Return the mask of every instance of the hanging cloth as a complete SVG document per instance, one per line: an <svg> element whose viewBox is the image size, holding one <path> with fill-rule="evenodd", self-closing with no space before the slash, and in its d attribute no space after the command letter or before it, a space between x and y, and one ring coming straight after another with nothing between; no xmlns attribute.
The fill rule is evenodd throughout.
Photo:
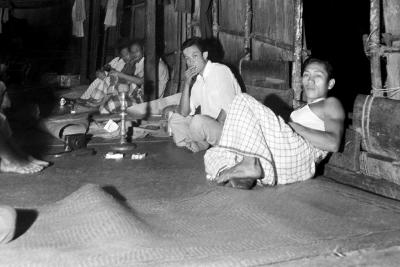
<svg viewBox="0 0 400 267"><path fill-rule="evenodd" d="M192 0L175 0L175 10L179 12L190 13L192 12Z"/></svg>
<svg viewBox="0 0 400 267"><path fill-rule="evenodd" d="M117 14L118 0L108 0L107 4L106 13L105 19L104 22L106 28L116 26L117 24Z"/></svg>
<svg viewBox="0 0 400 267"><path fill-rule="evenodd" d="M213 37L212 24L212 0L202 0L200 6L200 25L201 37L205 39L208 39Z"/></svg>
<svg viewBox="0 0 400 267"><path fill-rule="evenodd" d="M2 22L3 12L3 8L0 8L0 35L2 32Z"/></svg>
<svg viewBox="0 0 400 267"><path fill-rule="evenodd" d="M72 21L73 23L72 34L77 37L84 37L84 30L83 23L86 18L85 5L85 0L75 0L75 2L72 9Z"/></svg>
<svg viewBox="0 0 400 267"><path fill-rule="evenodd" d="M4 8L2 19L3 24L4 23L8 22L9 18L9 8Z"/></svg>

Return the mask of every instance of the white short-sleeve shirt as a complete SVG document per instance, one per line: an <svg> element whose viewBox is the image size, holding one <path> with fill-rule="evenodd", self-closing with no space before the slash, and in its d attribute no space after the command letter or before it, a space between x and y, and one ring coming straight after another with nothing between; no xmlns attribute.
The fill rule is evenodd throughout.
<svg viewBox="0 0 400 267"><path fill-rule="evenodd" d="M207 115L215 119L218 117L222 109L227 113L232 102L235 96L241 92L241 89L236 79L230 69L225 65L208 61L204 69L203 74L198 75L191 91L190 102L190 108L191 110L190 115L194 115L197 108L200 106L202 115Z"/></svg>
<svg viewBox="0 0 400 267"><path fill-rule="evenodd" d="M164 91L166 87L166 85L169 79L169 73L168 68L164 61L160 58L158 66L158 85L159 89L158 94L159 97L163 96ZM135 64L135 70L134 75L138 77L143 78L144 76L144 63L145 59L143 56L140 61ZM133 89L134 89L138 86L132 82L131 87Z"/></svg>
<svg viewBox="0 0 400 267"><path fill-rule="evenodd" d="M118 57L116 57L107 64L111 66L111 68L112 68L116 70L117 71L121 71L124 67L126 63L125 62L122 58Z"/></svg>

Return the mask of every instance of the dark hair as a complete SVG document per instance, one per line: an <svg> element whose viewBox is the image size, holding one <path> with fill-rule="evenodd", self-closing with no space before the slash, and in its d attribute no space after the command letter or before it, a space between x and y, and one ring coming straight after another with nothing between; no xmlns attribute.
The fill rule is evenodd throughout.
<svg viewBox="0 0 400 267"><path fill-rule="evenodd" d="M142 50L143 52L144 48L144 41L140 39L133 39L135 40L131 40L129 44L129 49L134 45L138 45Z"/></svg>
<svg viewBox="0 0 400 267"><path fill-rule="evenodd" d="M309 58L304 62L303 73L304 71L308 65L315 63L319 64L324 66L325 70L327 73L328 77L328 81L334 78L334 74L332 65L327 61L316 58L311 58L313 57Z"/></svg>
<svg viewBox="0 0 400 267"><path fill-rule="evenodd" d="M202 53L208 51L205 45L203 40L199 37L193 37L189 39L188 39L182 44L181 49L182 51L187 48L192 46L196 46Z"/></svg>
<svg viewBox="0 0 400 267"><path fill-rule="evenodd" d="M130 43L129 40L123 39L121 40L119 40L116 46L116 49L119 51L117 52L121 52L124 49L128 49L128 51L130 47Z"/></svg>

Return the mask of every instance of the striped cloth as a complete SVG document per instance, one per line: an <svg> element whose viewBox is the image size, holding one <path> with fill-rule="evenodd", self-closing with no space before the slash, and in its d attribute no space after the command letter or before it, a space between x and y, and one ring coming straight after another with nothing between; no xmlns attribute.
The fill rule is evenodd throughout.
<svg viewBox="0 0 400 267"><path fill-rule="evenodd" d="M219 145L208 150L204 156L207 179L214 180L219 173L225 169L232 167L242 161L244 155L259 158L264 174L261 183L266 185L285 184L301 181L312 178L315 173L315 163L318 162L327 155L327 152L316 148L295 132L286 124L282 118L276 115L269 109L247 94L241 94L236 96L231 106L225 122Z"/></svg>
<svg viewBox="0 0 400 267"><path fill-rule="evenodd" d="M115 90L116 93L115 93L107 100L105 104L100 107L100 113L103 114L115 113L120 112L121 103L120 98ZM126 96L126 105L127 107L131 106L136 103L142 103L144 94L143 89L139 87L134 87L136 88L132 90L133 92Z"/></svg>

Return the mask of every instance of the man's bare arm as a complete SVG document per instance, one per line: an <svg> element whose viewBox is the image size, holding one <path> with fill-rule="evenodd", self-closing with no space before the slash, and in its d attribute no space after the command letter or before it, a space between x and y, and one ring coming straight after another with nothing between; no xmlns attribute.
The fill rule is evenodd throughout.
<svg viewBox="0 0 400 267"><path fill-rule="evenodd" d="M192 67L188 69L187 69L185 73L185 81L184 88L182 91L180 102L179 107L180 105L180 107L179 111L181 115L187 117L190 113L190 87L192 79L197 75L197 73L196 68Z"/></svg>
<svg viewBox="0 0 400 267"><path fill-rule="evenodd" d="M323 107L324 113L325 131L316 130L306 127L294 122L289 122L289 124L296 132L307 140L313 145L318 148L323 150L333 152L338 152L344 129L344 120L345 116L343 108L338 100L334 98L330 98L326 100Z"/></svg>
<svg viewBox="0 0 400 267"><path fill-rule="evenodd" d="M226 113L224 109L221 109L221 110L216 120L221 123L224 124L224 123L226 119L227 114Z"/></svg>
<svg viewBox="0 0 400 267"><path fill-rule="evenodd" d="M115 75L119 78L125 79L127 81L131 83L133 83L139 86L139 87L144 83L144 79L145 78L132 75L128 75L121 72L113 71L110 73L113 75Z"/></svg>

